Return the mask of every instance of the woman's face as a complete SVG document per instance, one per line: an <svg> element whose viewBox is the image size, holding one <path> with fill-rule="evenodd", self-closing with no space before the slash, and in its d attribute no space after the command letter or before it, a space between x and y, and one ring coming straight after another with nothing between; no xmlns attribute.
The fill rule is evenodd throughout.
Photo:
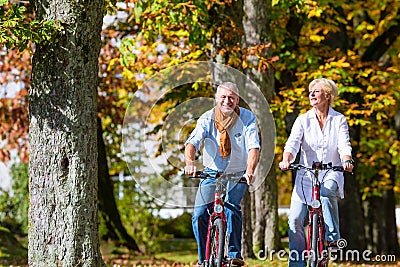
<svg viewBox="0 0 400 267"><path fill-rule="evenodd" d="M323 90L321 85L317 84L309 91L309 97L311 106L316 107L328 107L329 105L330 95L325 93L325 91Z"/></svg>

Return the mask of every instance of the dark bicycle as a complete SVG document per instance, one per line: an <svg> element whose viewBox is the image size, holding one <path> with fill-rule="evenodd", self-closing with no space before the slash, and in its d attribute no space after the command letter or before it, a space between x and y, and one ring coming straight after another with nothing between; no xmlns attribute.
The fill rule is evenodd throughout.
<svg viewBox="0 0 400 267"><path fill-rule="evenodd" d="M343 166L332 166L332 163L324 164L321 162L313 162L312 166L308 167L300 164L291 164L289 168L291 170L298 170L302 169L313 174L312 185L312 197L311 202L309 205L309 219L307 239L307 256L310 267L327 267L329 260L329 254L327 249L327 245L325 233L326 232L320 196L320 190L321 184L318 178L319 176L319 171L323 170L344 172Z"/></svg>
<svg viewBox="0 0 400 267"><path fill-rule="evenodd" d="M223 267L238 266L243 265L229 259L227 256L227 250L225 246L227 225L224 204L224 200L227 192L226 183L223 181L233 181L239 183L247 183L245 178L236 174L219 173L215 177L201 171L197 171L195 177L190 178L199 178L203 179L210 178L216 178L216 187L214 195L214 199L211 212L209 209L210 218L209 219L207 237L205 267Z"/></svg>

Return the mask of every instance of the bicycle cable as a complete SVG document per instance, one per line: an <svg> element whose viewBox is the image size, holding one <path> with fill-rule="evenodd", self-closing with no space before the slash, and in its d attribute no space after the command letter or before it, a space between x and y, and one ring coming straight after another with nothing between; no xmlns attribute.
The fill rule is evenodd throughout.
<svg viewBox="0 0 400 267"><path fill-rule="evenodd" d="M304 178L305 175L306 177L307 172L309 172L313 175L315 175L312 171L308 170L305 170L301 178L301 184L303 197L306 205L309 206L307 200L306 196L305 195L303 182ZM321 186L325 181L325 178L329 172L333 170L331 169L329 169L325 171L320 183L321 183ZM326 180L326 181L331 180L336 182L336 180L332 179L331 179ZM312 176L311 179L313 179Z"/></svg>

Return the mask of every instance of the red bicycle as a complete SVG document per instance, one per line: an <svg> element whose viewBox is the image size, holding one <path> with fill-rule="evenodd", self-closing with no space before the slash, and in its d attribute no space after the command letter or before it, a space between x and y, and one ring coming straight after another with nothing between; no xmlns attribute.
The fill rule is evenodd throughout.
<svg viewBox="0 0 400 267"><path fill-rule="evenodd" d="M320 170L328 170L344 172L343 166L332 166L332 163L324 164L321 162L313 162L312 167L308 167L300 164L291 164L289 168L291 170L298 170L302 169L312 173L312 198L309 207L309 219L307 239L307 256L310 267L327 267L329 260L329 254L327 249L327 245L325 233L325 226L320 197L320 188L321 184L318 179Z"/></svg>
<svg viewBox="0 0 400 267"><path fill-rule="evenodd" d="M212 211L209 211L210 216L208 226L206 249L206 254L205 267L223 267L238 266L242 265L231 260L227 257L226 238L227 226L226 221L226 217L224 209L224 201L226 194L226 183L223 181L233 181L239 183L247 183L245 178L236 174L232 174L220 173L215 177L201 171L197 171L195 178L199 178L203 179L208 178L216 178L216 187L214 195L214 200L212 208Z"/></svg>

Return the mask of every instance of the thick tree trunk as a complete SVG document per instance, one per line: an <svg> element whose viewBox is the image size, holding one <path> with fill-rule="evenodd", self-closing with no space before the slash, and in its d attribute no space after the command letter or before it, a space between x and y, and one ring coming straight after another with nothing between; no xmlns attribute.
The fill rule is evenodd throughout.
<svg viewBox="0 0 400 267"><path fill-rule="evenodd" d="M273 161L273 156L261 156L256 172L256 176L260 178L265 177L264 182L259 185L254 192L255 218L252 223L253 235L253 252L257 255L262 250L278 249L280 246L280 238L278 228L278 211L277 186L275 168ZM243 19L244 38L241 45L249 50L253 47L263 45L267 46L270 43L268 23L269 14L271 9L271 2L262 0L245 0L243 7L244 12ZM250 68L245 69L245 73L260 89L267 100L271 99L274 93L274 80L272 68L259 68L260 61L258 57L249 54L247 57L248 64ZM262 150L266 151L275 146L275 131L270 131L270 129L275 129L274 122L269 121L265 109L268 107L256 106L255 111L261 131L269 131L272 133L267 135L269 140L261 139ZM270 50L265 47L261 55L265 58L270 58ZM254 101L255 104L260 101Z"/></svg>
<svg viewBox="0 0 400 267"><path fill-rule="evenodd" d="M104 5L104 1L93 1L39 0L30 2L34 5L38 19L51 20L61 20L63 31L59 39L51 44L37 45L32 64L32 84L29 101L30 123L30 162L29 175L30 179L29 246L29 266L104 266L99 249L98 229L97 194L97 134L96 130L97 108L98 60L100 48L100 35Z"/></svg>
<svg viewBox="0 0 400 267"><path fill-rule="evenodd" d="M135 241L127 232L121 221L120 215L118 211L115 199L113 183L110 178L108 165L107 161L105 145L102 133L101 119L98 117L97 124L97 131L98 153L98 181L99 189L98 193L99 201L99 215L102 216L107 228L107 232L106 239L110 239L118 242L132 250L139 251L139 248Z"/></svg>

